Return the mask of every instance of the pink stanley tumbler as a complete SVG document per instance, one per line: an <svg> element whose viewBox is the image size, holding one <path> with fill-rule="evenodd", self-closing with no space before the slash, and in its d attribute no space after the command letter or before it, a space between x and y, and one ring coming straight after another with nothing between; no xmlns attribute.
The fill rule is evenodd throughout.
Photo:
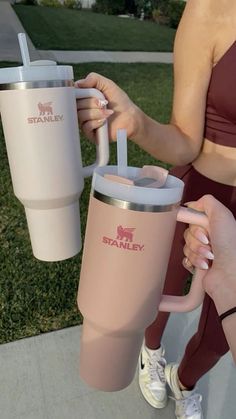
<svg viewBox="0 0 236 419"><path fill-rule="evenodd" d="M117 166L106 166L95 170L93 177L82 264L78 296L78 305L84 317L81 342L80 369L81 377L91 386L104 391L115 391L123 389L130 384L134 376L145 330L156 318L158 303L160 311L191 311L202 303L204 294L200 272L196 273L189 295L184 297L162 296L162 292L177 220L207 227L207 219L204 214L180 207L184 184L181 180L169 175L164 186L158 189L150 187L143 187L112 181L112 175L117 175ZM141 169L128 166L126 175L130 179L137 178Z"/></svg>

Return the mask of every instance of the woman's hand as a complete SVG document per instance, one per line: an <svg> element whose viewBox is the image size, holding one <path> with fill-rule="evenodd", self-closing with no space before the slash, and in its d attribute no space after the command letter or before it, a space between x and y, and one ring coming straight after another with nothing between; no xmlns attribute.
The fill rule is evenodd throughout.
<svg viewBox="0 0 236 419"><path fill-rule="evenodd" d="M206 263L212 262L211 269L208 270L203 281L203 285L206 291L213 299L219 312L221 312L235 305L236 301L236 222L232 213L224 206L212 196L206 195L195 203L191 202L188 206L197 210L204 211L208 217L209 221L209 232L204 231L201 227L192 226L186 231L185 236L186 244L184 250L185 255L192 265L201 269L207 269ZM209 237L209 243L207 243Z"/></svg>
<svg viewBox="0 0 236 419"><path fill-rule="evenodd" d="M96 73L91 73L83 80L76 81L76 86L83 88L95 88L101 91L108 102L104 102L95 98L81 99L77 100L78 117L81 128L87 137L93 142L95 142L95 135L94 130L103 125L107 118L109 118L109 124L108 122L110 140L115 141L116 139L116 134L118 129L125 129L129 138L133 138L138 128L138 115L141 114L141 110L130 100L127 94L112 81Z"/></svg>
<svg viewBox="0 0 236 419"><path fill-rule="evenodd" d="M185 230L184 236L185 242L184 253L186 257L183 261L184 266L191 272L194 270L193 267L206 270L209 268L209 261L211 261L215 258L210 245L208 237L208 232L202 228L194 225L190 225L188 229Z"/></svg>

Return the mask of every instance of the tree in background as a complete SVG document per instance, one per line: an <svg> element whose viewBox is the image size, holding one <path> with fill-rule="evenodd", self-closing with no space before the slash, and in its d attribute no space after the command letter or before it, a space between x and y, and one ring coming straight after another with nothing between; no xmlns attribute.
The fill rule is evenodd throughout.
<svg viewBox="0 0 236 419"><path fill-rule="evenodd" d="M96 0L96 3L92 6L92 10L96 12L101 13L117 15L126 13L133 14L139 18L142 14L147 19L151 19L159 23L162 23L170 26L173 28L177 28L186 4L186 2L182 0Z"/></svg>
<svg viewBox="0 0 236 419"><path fill-rule="evenodd" d="M92 6L92 10L99 13L112 14L116 15L119 14L125 13L126 0L96 0L96 3Z"/></svg>
<svg viewBox="0 0 236 419"><path fill-rule="evenodd" d="M125 8L126 12L130 13L128 14L134 14L134 16L137 12L137 8L135 0L126 0L125 3Z"/></svg>
<svg viewBox="0 0 236 419"><path fill-rule="evenodd" d="M143 11L144 13L145 18L151 18L152 16L152 11L158 7L159 0L135 0L136 9L136 13L139 17Z"/></svg>

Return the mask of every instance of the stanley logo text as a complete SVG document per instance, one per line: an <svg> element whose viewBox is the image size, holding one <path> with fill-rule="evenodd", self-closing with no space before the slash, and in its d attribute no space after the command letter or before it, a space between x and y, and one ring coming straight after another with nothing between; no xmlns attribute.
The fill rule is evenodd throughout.
<svg viewBox="0 0 236 419"><path fill-rule="evenodd" d="M38 106L39 115L30 117L27 118L28 124L48 123L53 122L58 122L63 121L63 115L54 115L52 106L52 102L43 103L39 102L37 106Z"/></svg>
<svg viewBox="0 0 236 419"><path fill-rule="evenodd" d="M139 252L140 251L144 251L144 245L136 243L133 243L133 236L135 229L136 228L125 228L120 225L117 228L117 234L115 239L104 236L102 240L103 243L107 245L116 247L122 249L126 250Z"/></svg>

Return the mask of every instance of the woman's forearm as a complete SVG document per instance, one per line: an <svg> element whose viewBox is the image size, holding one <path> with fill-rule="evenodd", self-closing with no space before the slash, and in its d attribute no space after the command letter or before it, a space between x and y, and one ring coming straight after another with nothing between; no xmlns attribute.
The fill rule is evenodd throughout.
<svg viewBox="0 0 236 419"><path fill-rule="evenodd" d="M137 128L132 139L132 140L143 149L156 158L170 164L179 166L187 164L193 161L197 156L199 152L191 139L181 131L178 127L173 124L161 124L147 116L144 112L137 108L135 117L137 122Z"/></svg>

